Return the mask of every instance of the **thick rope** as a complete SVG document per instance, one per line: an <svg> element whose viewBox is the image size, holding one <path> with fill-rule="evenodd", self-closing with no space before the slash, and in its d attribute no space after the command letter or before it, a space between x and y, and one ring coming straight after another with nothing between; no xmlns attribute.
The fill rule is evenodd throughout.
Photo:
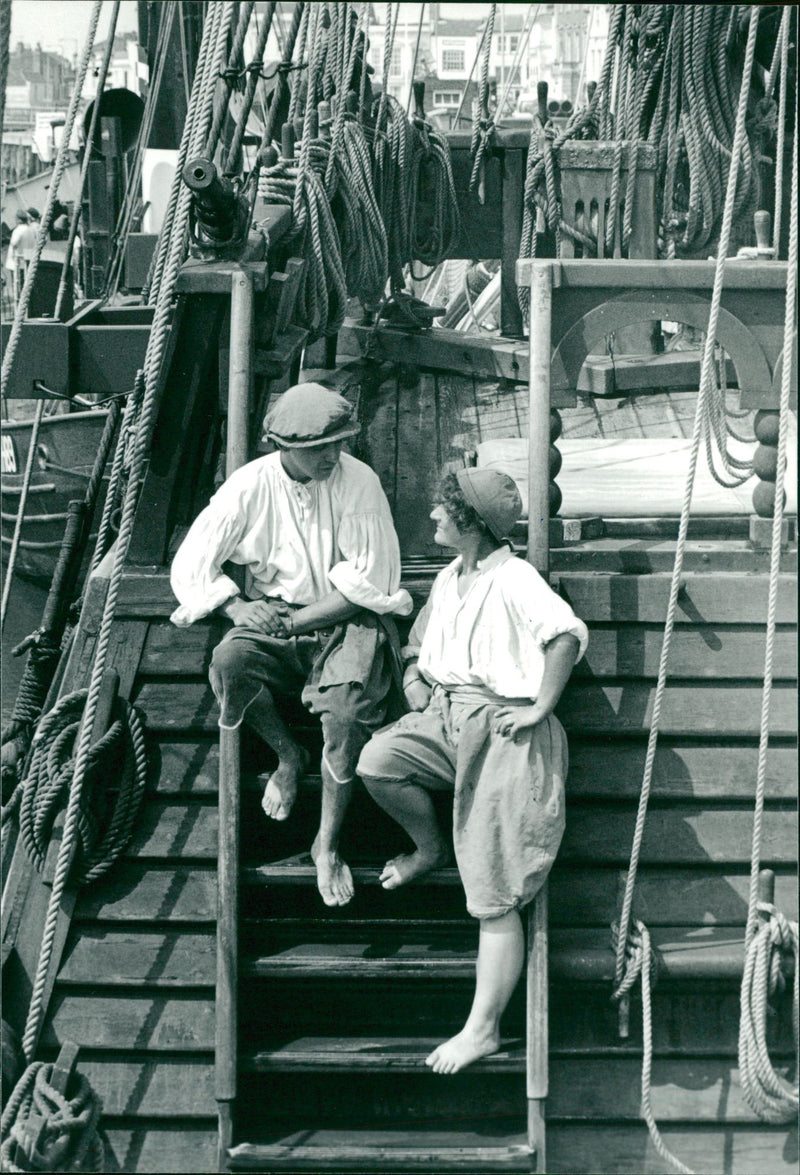
<svg viewBox="0 0 800 1175"><path fill-rule="evenodd" d="M40 259L50 230L59 187L69 157L69 144L78 110L91 54L102 4L102 0L94 0L86 38L79 63L64 126L63 136L57 155L37 239L14 316L0 371L0 396L5 398L23 323L26 318Z"/></svg>
<svg viewBox="0 0 800 1175"><path fill-rule="evenodd" d="M105 297L112 296L118 292L128 240L137 217L141 216L140 205L141 178L146 150L149 146L156 111L169 55L167 51L176 15L179 22L185 85L187 89L187 107L191 80L189 76L185 32L182 13L182 4L168 5L159 24L158 37L154 54L155 65L149 81L140 130L138 135L132 164L129 171L125 195L112 239L112 251L104 276L103 287Z"/></svg>
<svg viewBox="0 0 800 1175"><path fill-rule="evenodd" d="M790 215L790 232L787 267L787 286L779 418L779 434L768 597L764 675L756 781L746 939L746 957L741 996L739 1060L743 1092L749 1105L767 1122L782 1124L795 1120L799 1109L796 1067L794 1087L773 1070L766 1043L767 1000L781 985L781 955L794 956L793 1025L796 1062L798 1057L798 976L800 972L797 923L789 923L773 906L760 904L758 898L769 730L783 514L783 487L785 478L793 341L797 313L798 215L798 138L795 126ZM766 917L759 929L759 911Z"/></svg>
<svg viewBox="0 0 800 1175"><path fill-rule="evenodd" d="M779 37L779 42L776 46L776 53L780 47L780 79L777 139L775 157L775 187L773 229L773 242L774 258L778 258L779 254L782 213L783 183L783 172L785 152L785 137L787 106L787 94L791 16L791 7L787 6L783 12ZM771 93L772 84L768 85L767 93Z"/></svg>
<svg viewBox="0 0 800 1175"><path fill-rule="evenodd" d="M701 372L700 386L694 424L686 486L682 508L656 688L651 716L645 765L617 938L613 1000L626 999L631 983L626 976L628 942L636 878L645 825L666 684L669 653L681 582L693 487L703 427L704 404L713 378L715 345L724 278L725 263L730 240L739 163L745 134L747 91L743 84L740 93L729 181L718 251ZM750 22L745 60L744 78L752 71L758 22L758 7L752 6L750 12ZM647 1124L655 1145L677 1170L687 1171L667 1150L652 1120ZM643 1102L649 1097L648 1072L643 1068Z"/></svg>
<svg viewBox="0 0 800 1175"><path fill-rule="evenodd" d="M9 68L9 53L11 18L11 0L7 4L0 5L0 142L2 138L2 132L4 116L6 88Z"/></svg>
<svg viewBox="0 0 800 1175"><path fill-rule="evenodd" d="M70 874L70 885L85 885L104 875L122 852L129 841L146 786L147 760L142 724L135 710L123 701L117 708L121 712L103 737L90 747L77 824L79 846ZM43 869L56 818L63 809L75 765L73 754L87 692L81 690L64 696L41 722L34 739L31 763L22 787L19 812L20 832L28 857L39 872ZM102 827L97 816L105 811Z"/></svg>
<svg viewBox="0 0 800 1175"><path fill-rule="evenodd" d="M257 84L263 70L263 59L276 7L276 3L268 3L263 22L259 29L253 59L247 67L247 79L244 96L234 133L226 158L224 171L227 176L236 174L238 167L238 159L255 95ZM215 142L212 135L210 145Z"/></svg>
<svg viewBox="0 0 800 1175"><path fill-rule="evenodd" d="M186 186L178 198L174 222L169 237L169 249L159 281L158 299L144 363L145 390L134 447L130 474L123 504L119 533L106 601L100 625L85 709L75 755L75 763L40 951L23 1040L23 1050L30 1061L35 1050L44 1013L44 997L62 898L66 887L77 836L83 785L91 743L92 726L98 703L125 559L129 547L137 501L157 412L160 371L166 348L173 297L187 237L189 203ZM182 145L186 149L206 143L212 114L213 86L198 68L192 93L193 119L187 118ZM211 0L203 39L213 72L224 49L225 24L218 0ZM219 41L211 39L221 31Z"/></svg>
<svg viewBox="0 0 800 1175"><path fill-rule="evenodd" d="M211 129L209 137L210 143L218 144L227 114L231 95L241 75L243 64L243 49L252 13L255 6L255 0L247 0L239 6L238 18L226 67L221 74L222 86L216 88ZM274 12L274 4L269 6ZM271 24L271 12L268 20Z"/></svg>
<svg viewBox="0 0 800 1175"><path fill-rule="evenodd" d="M73 1087L77 1082L76 1092L68 1100L50 1084L54 1064L38 1062L29 1065L14 1089L3 1112L0 1127L0 1160L3 1171L14 1172L35 1171L79 1171L102 1172L105 1168L104 1144L97 1130L103 1104L83 1074L75 1073L72 1078ZM44 1119L45 1126L34 1154L32 1132L25 1128L33 1115Z"/></svg>
<svg viewBox="0 0 800 1175"><path fill-rule="evenodd" d="M488 113L489 88L488 77L491 48L497 5L492 3L487 17L486 30L482 45L478 100L474 108L470 152L473 159L473 164L468 190L473 191L478 187L480 176L485 163L485 155L490 148L494 127L494 121Z"/></svg>

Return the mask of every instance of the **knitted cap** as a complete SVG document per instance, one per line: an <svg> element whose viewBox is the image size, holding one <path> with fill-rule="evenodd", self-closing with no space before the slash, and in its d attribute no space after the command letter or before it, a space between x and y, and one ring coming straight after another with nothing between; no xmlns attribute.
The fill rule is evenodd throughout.
<svg viewBox="0 0 800 1175"><path fill-rule="evenodd" d="M513 479L506 474L494 469L469 467L458 470L456 475L459 486L466 501L479 516L493 536L499 541L505 539L522 515L523 509L520 493Z"/></svg>
<svg viewBox="0 0 800 1175"><path fill-rule="evenodd" d="M312 447L328 444L357 434L360 430L360 425L352 419L352 407L342 396L314 382L295 385L288 389L266 415L264 421L265 439L271 439L288 448Z"/></svg>

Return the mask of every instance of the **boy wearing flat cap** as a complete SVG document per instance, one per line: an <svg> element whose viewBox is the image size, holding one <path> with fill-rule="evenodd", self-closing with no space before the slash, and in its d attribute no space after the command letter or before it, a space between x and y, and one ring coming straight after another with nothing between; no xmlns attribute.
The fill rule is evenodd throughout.
<svg viewBox="0 0 800 1175"><path fill-rule="evenodd" d="M345 905L353 895L352 874L338 852L339 831L351 794L359 752L385 720L392 677L392 614L407 615L413 606L409 594L400 587L399 547L388 504L377 476L370 468L342 450L343 442L360 431L346 399L316 383L290 387L265 417L265 433L278 450L235 470L194 522L175 557L170 579L180 605L170 618L178 626L188 625L217 609L234 623L214 652L209 678L220 706L220 727L237 728L243 721L277 753L278 765L266 784L262 804L267 817L284 821L289 815L308 758L277 713L274 694L298 695L308 710L320 716L323 735L321 820L312 849L320 892L327 906ZM227 559L248 569L248 599L221 569Z"/></svg>
<svg viewBox="0 0 800 1175"><path fill-rule="evenodd" d="M453 845L469 911L480 923L475 994L471 1011L462 1031L428 1055L426 1064L438 1073L452 1074L500 1047L499 1022L522 971L524 940L520 911L535 897L553 863L564 828L564 783L567 766L566 737L553 711L575 662L587 646L587 628L530 564L514 556L506 538L523 509L514 480L495 469L470 468L446 475L431 517L436 523L435 543L456 549L458 557L440 572L408 638L404 687L410 713L374 736L362 753L357 770L374 799L406 830L416 848L387 862L380 879L385 889L394 889L447 863L451 852L438 827L430 791L453 791Z"/></svg>

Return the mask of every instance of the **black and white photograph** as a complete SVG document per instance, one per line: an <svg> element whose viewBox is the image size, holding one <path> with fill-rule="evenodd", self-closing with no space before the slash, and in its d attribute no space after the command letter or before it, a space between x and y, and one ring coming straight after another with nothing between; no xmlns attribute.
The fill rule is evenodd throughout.
<svg viewBox="0 0 800 1175"><path fill-rule="evenodd" d="M0 533L2 556L2 1103L0 1171L193 1175L241 1172L294 1175L800 1175L797 672L798 4L410 3L399 0L0 0Z"/></svg>

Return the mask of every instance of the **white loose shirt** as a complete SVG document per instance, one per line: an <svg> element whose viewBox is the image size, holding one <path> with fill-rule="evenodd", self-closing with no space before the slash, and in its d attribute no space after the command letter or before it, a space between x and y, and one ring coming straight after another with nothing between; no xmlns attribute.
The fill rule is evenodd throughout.
<svg viewBox="0 0 800 1175"><path fill-rule="evenodd" d="M478 564L480 573L460 599L457 584L461 560L460 556L438 574L427 602L412 627L405 653L419 658L418 668L429 681L450 688L467 685L483 685L504 698L537 698L544 675L546 645L561 633L572 633L580 642L579 658L588 645L588 630L566 602L556 594L530 564L515 556L503 546Z"/></svg>
<svg viewBox="0 0 800 1175"><path fill-rule="evenodd" d="M202 618L239 593L237 585L220 569L226 560L246 566L253 580L249 595L280 599L290 604L309 605L337 589L352 603L378 613L408 614L413 606L409 594L401 587L399 546L388 503L376 474L365 464L343 452L328 480L302 483L287 476L278 451L244 465L228 478L194 522L174 558L171 571L171 587L180 604L170 619L180 627Z"/></svg>

